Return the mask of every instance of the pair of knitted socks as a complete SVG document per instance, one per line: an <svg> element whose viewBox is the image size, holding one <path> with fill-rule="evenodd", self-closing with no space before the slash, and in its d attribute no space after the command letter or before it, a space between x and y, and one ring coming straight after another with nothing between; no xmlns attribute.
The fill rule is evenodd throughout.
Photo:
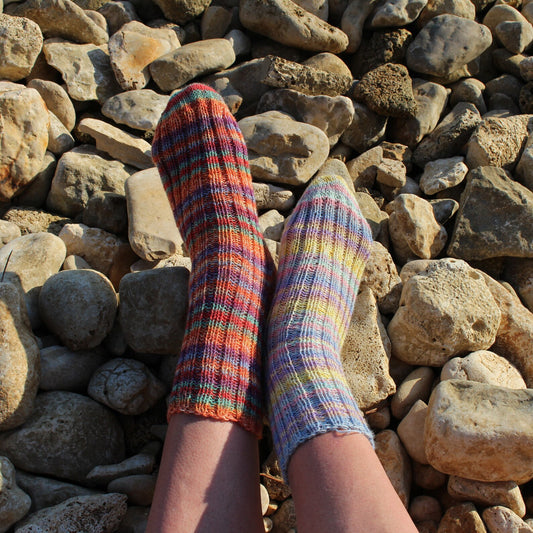
<svg viewBox="0 0 533 533"><path fill-rule="evenodd" d="M186 331L172 389L169 415L182 412L235 422L259 437L262 431L263 390L265 386L274 443L285 477L290 457L299 445L316 435L331 431L357 432L372 436L352 396L343 373L339 355L371 243L369 229L350 191L341 179L334 177L316 178L307 188L290 218L282 238L277 280L274 287L274 268L259 228L246 147L238 126L221 97L206 85L192 84L172 97L156 129L152 151L179 228L192 261ZM260 364L266 349L265 365Z"/></svg>

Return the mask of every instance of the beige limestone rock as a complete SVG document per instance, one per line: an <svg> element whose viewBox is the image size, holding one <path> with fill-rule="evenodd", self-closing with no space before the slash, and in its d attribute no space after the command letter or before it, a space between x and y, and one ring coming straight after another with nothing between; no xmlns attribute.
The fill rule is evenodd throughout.
<svg viewBox="0 0 533 533"><path fill-rule="evenodd" d="M467 531L473 533L487 533L487 531L480 516L475 507L472 503L465 503L454 505L448 508L439 524L438 533L463 533Z"/></svg>
<svg viewBox="0 0 533 533"><path fill-rule="evenodd" d="M347 53L355 53L358 49L361 43L365 21L373 11L376 5L376 0L352 0L347 6L343 13L340 26L342 31L346 33L349 39L349 43L346 49Z"/></svg>
<svg viewBox="0 0 533 533"><path fill-rule="evenodd" d="M61 73L67 87L67 92L73 100L84 101L98 100L101 104L110 97L120 92L120 87L116 81L110 62L109 53L107 44L98 46L93 44L76 44L65 41L50 40L43 44L43 49L47 63Z"/></svg>
<svg viewBox="0 0 533 533"><path fill-rule="evenodd" d="M12 16L1 12L0 8L0 78L4 80L19 81L29 75L41 50L43 42L43 38L41 30L37 24L30 19L19 16Z"/></svg>
<svg viewBox="0 0 533 533"><path fill-rule="evenodd" d="M382 239L385 234L388 240L388 220L389 218L387 214L379 208L377 204L370 194L363 192L356 192L355 197L361 211L368 223L372 232L373 239Z"/></svg>
<svg viewBox="0 0 533 533"><path fill-rule="evenodd" d="M24 235L11 241L0 249L0 265L6 268L5 281L10 281L23 289L28 315L33 328L40 325L40 318L38 308L39 293L44 282L52 275L58 272L66 256L66 249L64 243L56 236L50 233L41 232Z"/></svg>
<svg viewBox="0 0 533 533"><path fill-rule="evenodd" d="M220 38L224 37L230 26L233 14L231 10L224 7L211 5L203 13L201 21L201 34L203 40L215 38Z"/></svg>
<svg viewBox="0 0 533 533"><path fill-rule="evenodd" d="M373 241L372 246L371 254L365 268L364 274L360 284L360 292L366 287L370 288L376 298L379 309L383 314L394 313L398 307L402 288L401 279L398 274L396 266L387 248L377 241Z"/></svg>
<svg viewBox="0 0 533 533"><path fill-rule="evenodd" d="M366 288L359 292L341 353L341 359L348 383L359 407L364 411L376 407L396 391L396 386L389 373L390 343L381 319L374 295L370 289Z"/></svg>
<svg viewBox="0 0 533 533"><path fill-rule="evenodd" d="M435 469L429 464L426 465L413 461L413 480L416 485L422 489L431 490L438 489L445 486L447 475Z"/></svg>
<svg viewBox="0 0 533 533"><path fill-rule="evenodd" d="M397 428L397 433L408 454L412 459L421 464L428 464L425 451L424 438L424 429L428 406L423 400L417 400L413 405L409 411L403 418Z"/></svg>
<svg viewBox="0 0 533 533"><path fill-rule="evenodd" d="M524 380L516 368L506 359L490 351L484 350L478 350L462 358L458 357L450 359L442 368L440 380L453 379L457 379L475 381L515 389L522 389L527 388Z"/></svg>
<svg viewBox="0 0 533 533"><path fill-rule="evenodd" d="M402 503L407 507L408 505L411 487L412 477L410 460L399 438L395 432L391 430L385 430L375 435L375 451Z"/></svg>
<svg viewBox="0 0 533 533"><path fill-rule="evenodd" d="M22 191L37 175L41 171L48 143L48 137L49 115L43 100L37 90L23 88L4 91L0 92L0 115L2 119L2 128L0 132L0 144L2 148L0 152L0 201L4 202L8 201Z"/></svg>
<svg viewBox="0 0 533 533"><path fill-rule="evenodd" d="M528 387L533 387L533 359L531 355L533 351L533 314L522 303L500 284L487 275L483 274L486 283L501 312L501 320L492 349L498 354L508 359L512 364L518 368Z"/></svg>
<svg viewBox="0 0 533 533"><path fill-rule="evenodd" d="M46 38L57 37L80 43L92 43L96 45L101 45L106 43L108 39L107 31L94 22L83 9L71 0L26 0L13 10L16 15L30 19L37 23Z"/></svg>
<svg viewBox="0 0 533 533"><path fill-rule="evenodd" d="M244 27L252 31L268 37L287 46L311 51L340 53L348 47L348 37L344 32L322 20L315 15L303 9L294 2L287 0L262 0L258 1L246 0L239 4L239 18Z"/></svg>
<svg viewBox="0 0 533 533"><path fill-rule="evenodd" d="M354 187L361 187L372 188L375 182L377 172L377 168L383 157L383 151L381 146L376 146L365 151L357 157L347 162L346 165L354 183Z"/></svg>
<svg viewBox="0 0 533 533"><path fill-rule="evenodd" d="M6 244L12 240L16 238L21 236L21 231L18 225L13 222L6 220L0 220L0 247Z"/></svg>
<svg viewBox="0 0 533 533"><path fill-rule="evenodd" d="M343 143L352 148L358 153L362 153L384 140L388 121L388 117L379 115L371 110L365 105L354 101L354 114L352 122L342 135L341 140Z"/></svg>
<svg viewBox="0 0 533 533"><path fill-rule="evenodd" d="M107 276L116 287L122 276L128 271L130 266L137 258L131 249L129 243L114 235L98 228L91 228L83 224L76 224L72 223L64 226L58 237L65 243L68 255L77 255L83 258L96 270Z"/></svg>
<svg viewBox="0 0 533 533"><path fill-rule="evenodd" d="M461 500L467 500L485 506L504 506L509 508L520 517L524 517L526 513L526 507L519 486L513 481L491 482L484 482L467 479L452 475L448 478L447 491L451 497Z"/></svg>
<svg viewBox="0 0 533 533"><path fill-rule="evenodd" d="M490 532L491 533L533 533L533 527L531 527L510 509L502 506L494 506L486 509L482 512L482 517Z"/></svg>
<svg viewBox="0 0 533 533"><path fill-rule="evenodd" d="M230 42L225 39L209 39L205 40L189 43L166 54L154 60L149 67L152 78L162 91L168 92L178 88L197 77L229 68L235 61L235 53Z"/></svg>
<svg viewBox="0 0 533 533"><path fill-rule="evenodd" d="M44 284L40 292L39 301L39 308L42 319L49 329L60 338L63 344L72 350L90 349L99 345L111 330L113 325L118 306L117 296L111 283L102 273L92 270L64 270L50 277Z"/></svg>
<svg viewBox="0 0 533 533"><path fill-rule="evenodd" d="M486 285L483 277L464 262L451 259L444 259L430 263L427 269L413 276L404 282L399 308L388 326L388 331L392 346L393 355L406 362L419 365L440 366L452 357L480 349L486 349L492 345L496 337L501 318L501 313Z"/></svg>
<svg viewBox="0 0 533 533"><path fill-rule="evenodd" d="M271 209L259 216L259 228L265 238L279 242L283 232L285 221L285 217L275 209Z"/></svg>
<svg viewBox="0 0 533 533"><path fill-rule="evenodd" d="M403 187L406 183L407 179L405 164L401 161L387 158L384 157L377 166L376 179L378 183L395 188Z"/></svg>
<svg viewBox="0 0 533 533"><path fill-rule="evenodd" d="M344 61L337 55L328 52L325 52L314 55L302 62L302 64L324 71L344 76L352 77L352 73Z"/></svg>
<svg viewBox="0 0 533 533"><path fill-rule="evenodd" d="M531 311L533 311L533 259L526 259L510 258L506 260L503 276L506 281L510 283L517 292L525 306Z"/></svg>
<svg viewBox="0 0 533 533"><path fill-rule="evenodd" d="M520 484L533 479L533 391L529 389L515 390L469 381L447 380L442 382L436 387L431 395L425 429L425 441L426 455L430 464L442 472L480 481L515 481ZM476 460L472 461L474 455Z"/></svg>
<svg viewBox="0 0 533 533"><path fill-rule="evenodd" d="M43 509L28 516L17 528L17 533L32 533L36 531L46 531L77 530L92 533L116 531L125 515L127 508L127 498L124 494L109 493L109 494L78 496L67 500L55 506Z"/></svg>
<svg viewBox="0 0 533 533"><path fill-rule="evenodd" d="M430 203L418 196L411 194L401 194L387 205L386 210L389 214L389 226L390 234L396 256L400 262L404 263L413 258L423 258L427 259L435 257L441 252L446 243L447 233L444 227L435 220L434 212Z"/></svg>
<svg viewBox="0 0 533 533"><path fill-rule="evenodd" d="M147 141L135 136L105 122L97 119L89 118L84 118L79 123L78 128L80 132L88 134L95 139L97 149L107 153L112 157L126 164L141 169L146 169L154 166L151 156L151 146Z"/></svg>
<svg viewBox="0 0 533 533"><path fill-rule="evenodd" d="M75 144L75 140L74 138L55 114L49 111L49 130L48 128L49 136L47 150L55 155L59 157L65 152L73 148Z"/></svg>
<svg viewBox="0 0 533 533"><path fill-rule="evenodd" d="M22 292L15 286L10 283L2 282L0 288L0 431L5 431L21 425L31 414L39 385L40 371L40 359L37 341L32 332ZM0 486L0 501L3 493Z"/></svg>
<svg viewBox="0 0 533 533"><path fill-rule="evenodd" d="M292 191L270 184L253 182L252 184L257 207L258 210L271 209L275 209L279 211L284 211L294 207L295 201L295 197Z"/></svg>
<svg viewBox="0 0 533 533"><path fill-rule="evenodd" d="M428 367L419 367L411 372L401 383L391 401L391 413L398 419L403 419L415 403L419 400L426 402L429 398L435 376L433 370Z"/></svg>
<svg viewBox="0 0 533 533"><path fill-rule="evenodd" d="M242 119L239 124L249 151L250 168L253 178L263 181L296 185L306 184L326 160L329 152L329 142L325 133L317 127L296 121L286 114L276 111L271 111Z"/></svg>
<svg viewBox="0 0 533 533"><path fill-rule="evenodd" d="M148 261L155 261L172 256L182 247L183 241L176 225L172 211L158 172L156 168L151 168L137 173L129 177L126 181L125 188L128 211L128 238L133 251L141 258Z"/></svg>
<svg viewBox="0 0 533 533"><path fill-rule="evenodd" d="M420 187L423 192L428 195L433 195L443 190L459 185L465 177L468 171L468 167L464 162L464 157L460 156L454 156L454 157L432 161L428 162L424 167L424 171L420 179Z"/></svg>
<svg viewBox="0 0 533 533"><path fill-rule="evenodd" d="M409 513L414 522L432 521L437 522L439 521L442 515L442 509L441 505L437 499L431 496L425 495L420 495L413 498L409 506Z"/></svg>
<svg viewBox="0 0 533 533"><path fill-rule="evenodd" d="M494 166L503 168L510 171L514 169L521 156L524 145L528 137L528 124L532 122L533 115L517 115L503 118L495 117L485 118L479 125L469 140L467 146L466 162L469 169L479 166Z"/></svg>
<svg viewBox="0 0 533 533"><path fill-rule="evenodd" d="M24 517L30 509L32 502L31 498L17 485L15 469L7 457L0 457L0 533L6 533L10 528L14 524Z"/></svg>
<svg viewBox="0 0 533 533"><path fill-rule="evenodd" d="M152 28L137 21L132 21L122 26L119 30L110 37L109 44L110 62L118 82L123 90L139 90L144 88L150 80L149 66L155 59L180 47L180 42L175 32L169 28Z"/></svg>

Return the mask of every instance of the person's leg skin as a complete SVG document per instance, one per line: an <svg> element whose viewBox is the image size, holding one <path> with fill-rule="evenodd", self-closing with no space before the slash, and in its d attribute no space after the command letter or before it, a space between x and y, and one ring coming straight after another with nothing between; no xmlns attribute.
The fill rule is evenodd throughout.
<svg viewBox="0 0 533 533"><path fill-rule="evenodd" d="M185 334L173 384L168 412L169 426L147 531L260 531L259 492L257 442L262 430L261 356L262 332L273 268L259 228L245 144L240 129L220 96L206 85L192 84L172 97L156 128L152 151L177 223L192 261L189 289L189 306Z"/></svg>
<svg viewBox="0 0 533 533"><path fill-rule="evenodd" d="M358 287L371 248L371 233L350 191L340 177L319 177L308 186L288 222L281 243L277 284L269 320L267 385L270 404L269 414L274 443L282 471L293 491L299 532L417 532L389 481L372 447L373 436L355 402L344 375L340 358L341 347L353 310Z"/></svg>

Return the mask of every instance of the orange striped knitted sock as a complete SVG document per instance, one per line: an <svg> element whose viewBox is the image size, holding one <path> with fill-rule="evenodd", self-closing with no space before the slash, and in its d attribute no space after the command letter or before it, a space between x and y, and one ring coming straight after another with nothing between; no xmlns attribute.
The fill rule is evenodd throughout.
<svg viewBox="0 0 533 533"><path fill-rule="evenodd" d="M189 308L185 335L174 381L168 415L186 413L235 422L260 437L262 429L261 355L262 331L273 267L259 227L245 144L238 125L220 96L209 87L193 83L171 98L155 132L152 154L159 171L177 223L192 260L192 268L189 286Z"/></svg>

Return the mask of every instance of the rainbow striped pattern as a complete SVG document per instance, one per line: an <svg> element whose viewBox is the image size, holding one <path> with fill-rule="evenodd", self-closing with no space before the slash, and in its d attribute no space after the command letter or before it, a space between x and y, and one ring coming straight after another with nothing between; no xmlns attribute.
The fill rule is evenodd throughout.
<svg viewBox="0 0 533 533"><path fill-rule="evenodd" d="M282 238L278 270L278 279L269 320L267 385L270 405L269 415L273 438L281 469L286 479L289 460L298 446L316 435L333 431L363 433L373 442L373 436L353 398L342 369L340 351L353 310L360 280L371 249L372 236L352 194L340 177L317 177L305 191L289 220Z"/></svg>
<svg viewBox="0 0 533 533"><path fill-rule="evenodd" d="M220 96L208 86L194 83L172 96L157 126L152 147L152 155L160 174L178 226L193 263L189 286L189 307L184 340L175 375L167 417L177 413L188 413L237 423L259 437L262 432L261 351L269 288L272 283L273 266L260 231L247 156L247 150L238 125Z"/></svg>

